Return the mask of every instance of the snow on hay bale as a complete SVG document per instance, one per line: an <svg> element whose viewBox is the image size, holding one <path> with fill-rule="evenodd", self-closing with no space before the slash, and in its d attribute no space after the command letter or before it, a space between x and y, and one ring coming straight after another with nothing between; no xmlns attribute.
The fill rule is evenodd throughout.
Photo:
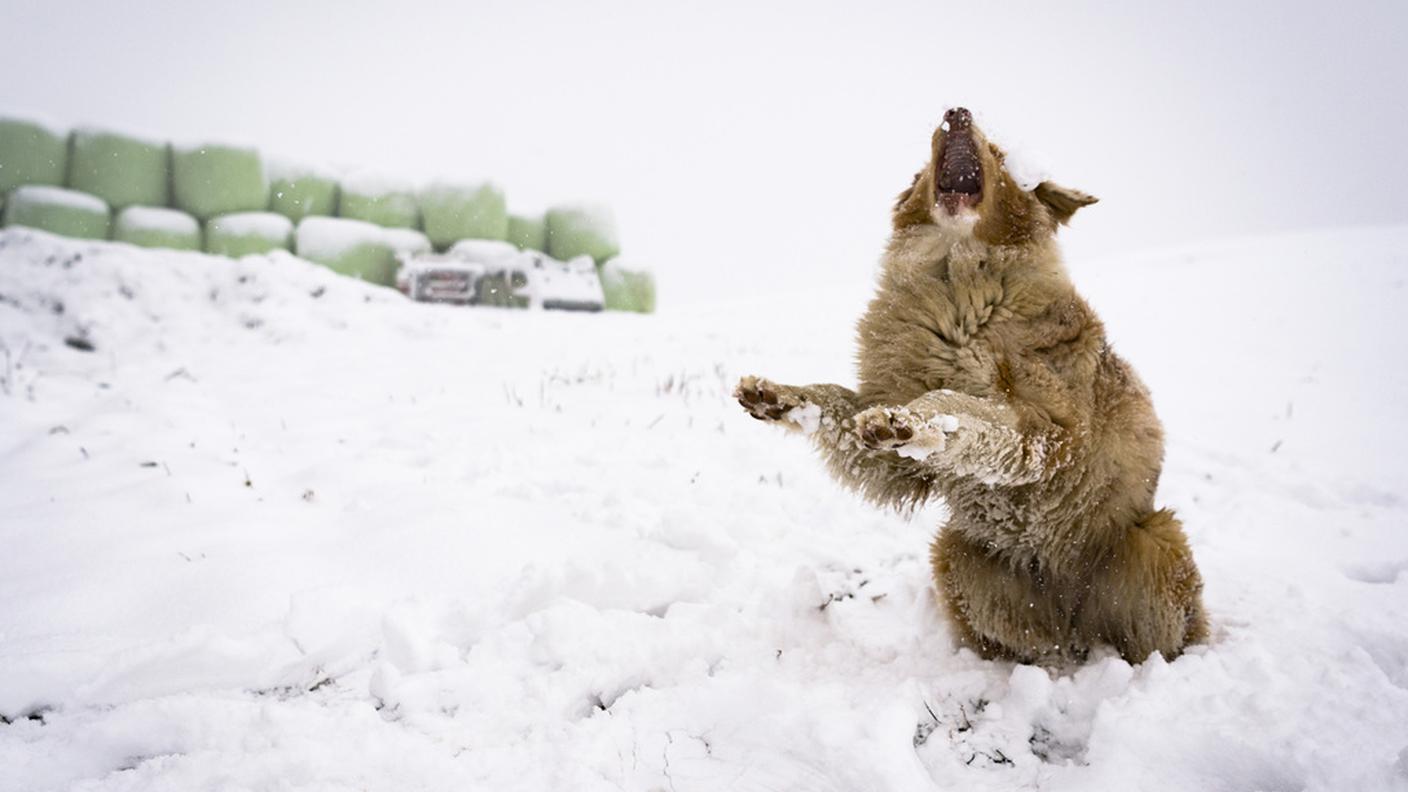
<svg viewBox="0 0 1408 792"><path fill-rule="evenodd" d="M147 248L165 248L183 250L200 250L202 246L202 234L199 222L189 214L173 209L144 206L129 206L117 214L114 222L112 238L116 241L124 242Z"/></svg>
<svg viewBox="0 0 1408 792"><path fill-rule="evenodd" d="M586 205L568 205L551 208L546 216L548 254L564 262L580 255L589 255L599 264L617 255L619 251L614 220L611 211L605 207Z"/></svg>
<svg viewBox="0 0 1408 792"><path fill-rule="evenodd" d="M237 212L262 211L267 207L269 197L267 179L260 154L256 149L220 144L202 144L191 146L172 146L172 183L174 205L204 221L218 215Z"/></svg>
<svg viewBox="0 0 1408 792"><path fill-rule="evenodd" d="M618 256L607 261L600 269L600 277L607 310L653 313L655 306L655 285L652 273L646 268L624 260Z"/></svg>
<svg viewBox="0 0 1408 792"><path fill-rule="evenodd" d="M498 240L466 239L457 242L449 248L449 254L464 260L488 264L497 262L515 257L519 252L516 247L507 242Z"/></svg>
<svg viewBox="0 0 1408 792"><path fill-rule="evenodd" d="M105 200L116 211L135 205L166 206L170 203L169 145L102 130L81 129L74 132L71 139L67 184L70 188L93 194Z"/></svg>
<svg viewBox="0 0 1408 792"><path fill-rule="evenodd" d="M60 186L64 184L68 155L66 135L37 122L15 118L0 117L0 195L22 185L35 184Z"/></svg>
<svg viewBox="0 0 1408 792"><path fill-rule="evenodd" d="M108 205L100 198L64 188L44 185L28 185L17 188L10 193L5 209L4 225L30 227L69 237L95 239L107 239L111 216Z"/></svg>
<svg viewBox="0 0 1408 792"><path fill-rule="evenodd" d="M293 223L285 215L269 212L244 212L221 215L213 218L206 222L205 237L205 252L235 258L247 255L263 254L273 250L289 250L293 232Z"/></svg>
<svg viewBox="0 0 1408 792"><path fill-rule="evenodd" d="M547 228L545 219L541 215L532 217L517 215L509 215L507 240L513 243L520 249L528 249L546 252L547 244Z"/></svg>
<svg viewBox="0 0 1408 792"><path fill-rule="evenodd" d="M390 228L418 228L420 224L420 210L414 192L406 186L371 176L362 175L343 180L338 205L338 216L346 219L359 220Z"/></svg>
<svg viewBox="0 0 1408 792"><path fill-rule="evenodd" d="M390 228L381 230L384 243L396 253L430 253L433 248L428 239L422 232L414 229Z"/></svg>
<svg viewBox="0 0 1408 792"><path fill-rule="evenodd" d="M501 240L507 237L509 225L505 196L501 189L490 183L474 185L433 184L420 192L420 204L425 234L437 248L443 249L462 239L484 239Z"/></svg>
<svg viewBox="0 0 1408 792"><path fill-rule="evenodd" d="M386 286L393 286L397 267L396 254L401 253L422 253L431 251L430 243L423 233L410 229L388 229L363 221L341 218L307 217L298 224L296 235L296 252L298 256L328 267L336 272Z"/></svg>
<svg viewBox="0 0 1408 792"><path fill-rule="evenodd" d="M331 216L336 214L338 206L339 186L336 180L309 169L283 165L270 165L270 210L283 215L295 223L308 216Z"/></svg>

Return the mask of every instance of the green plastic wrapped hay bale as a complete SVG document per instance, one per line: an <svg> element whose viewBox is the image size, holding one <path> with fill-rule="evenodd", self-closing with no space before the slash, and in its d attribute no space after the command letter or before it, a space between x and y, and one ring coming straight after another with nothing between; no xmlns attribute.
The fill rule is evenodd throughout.
<svg viewBox="0 0 1408 792"><path fill-rule="evenodd" d="M590 255L596 263L601 264L619 253L614 219L610 210L603 207L587 205L558 206L549 210L546 216L548 254L565 262L580 255Z"/></svg>
<svg viewBox="0 0 1408 792"><path fill-rule="evenodd" d="M67 183L70 188L93 194L105 200L115 212L134 205L167 206L170 202L169 146L165 144L100 130L81 129L73 132L69 157Z"/></svg>
<svg viewBox="0 0 1408 792"><path fill-rule="evenodd" d="M420 228L420 209L414 192L404 186L373 177L359 176L342 182L338 205L338 217L363 221L390 228Z"/></svg>
<svg viewBox="0 0 1408 792"><path fill-rule="evenodd" d="M520 249L528 249L546 252L547 244L547 228L545 219L541 216L532 217L517 215L509 215L507 240L513 243Z"/></svg>
<svg viewBox="0 0 1408 792"><path fill-rule="evenodd" d="M236 258L243 256L263 254L275 250L289 250L293 232L293 222L281 214L269 212L245 212L217 216L207 221L205 229L205 252Z"/></svg>
<svg viewBox="0 0 1408 792"><path fill-rule="evenodd" d="M338 273L385 285L394 284L395 264L394 251L384 243L383 229L373 224L358 220L312 216L305 218L297 225L295 251L299 257L324 265Z"/></svg>
<svg viewBox="0 0 1408 792"><path fill-rule="evenodd" d="M280 165L270 167L270 195L269 210L283 215L295 223L308 216L334 216L338 209L339 185L334 179L306 169Z"/></svg>
<svg viewBox="0 0 1408 792"><path fill-rule="evenodd" d="M107 239L111 217L107 204L100 198L64 188L42 185L27 185L15 189L10 194L5 206L4 225L30 227L69 237L93 239Z"/></svg>
<svg viewBox="0 0 1408 792"><path fill-rule="evenodd" d="M443 184L432 185L421 192L420 201L424 231L433 244L440 250L462 239L486 239L503 240L508 236L509 224L504 193L496 185L485 183L472 186L462 186Z"/></svg>
<svg viewBox="0 0 1408 792"><path fill-rule="evenodd" d="M37 122L16 118L0 117L0 195L25 184L35 184L63 186L68 158L67 134Z"/></svg>
<svg viewBox="0 0 1408 792"><path fill-rule="evenodd" d="M118 213L114 221L112 239L147 248L165 248L183 250L200 250L202 246L202 234L199 222L193 217L178 210L161 207L129 206Z"/></svg>
<svg viewBox="0 0 1408 792"><path fill-rule="evenodd" d="M602 265L599 273L607 310L653 313L655 308L655 285L652 273L648 269L616 257Z"/></svg>
<svg viewBox="0 0 1408 792"><path fill-rule="evenodd" d="M269 195L266 175L259 152L251 148L216 144L204 144L193 146L173 146L171 159L173 200L175 205L203 221L218 215L238 212L263 211L267 207Z"/></svg>
<svg viewBox="0 0 1408 792"><path fill-rule="evenodd" d="M393 286L398 265L396 259L397 253L422 253L431 251L429 240L422 234L412 229L387 229L367 222L342 218L307 217L298 224L296 236L296 253L301 257L328 267L335 272L385 286Z"/></svg>

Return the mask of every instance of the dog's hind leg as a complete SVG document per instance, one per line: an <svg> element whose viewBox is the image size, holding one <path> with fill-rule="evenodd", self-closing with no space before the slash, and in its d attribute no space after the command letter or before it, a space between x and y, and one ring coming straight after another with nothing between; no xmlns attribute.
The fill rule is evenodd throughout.
<svg viewBox="0 0 1408 792"><path fill-rule="evenodd" d="M1007 403L947 390L938 390L927 393L902 407L872 407L855 416L857 438L869 449L896 451L898 455L921 460L928 467L942 475L972 478L993 485L1015 485L1035 482L1043 476L1059 447L1054 432L1035 433L1024 431L1017 411Z"/></svg>
<svg viewBox="0 0 1408 792"><path fill-rule="evenodd" d="M903 510L919 505L934 494L934 472L916 461L865 447L856 434L855 416L861 405L856 392L838 385L820 384L801 386L781 385L749 375L741 380L734 394L746 411L755 418L807 434L825 458L829 469L837 480L877 504Z"/></svg>
<svg viewBox="0 0 1408 792"><path fill-rule="evenodd" d="M955 629L955 640L987 658L1033 662L1064 657L1080 657L1087 648L1072 641L1070 610L1075 603L1063 596L1032 567L1014 569L1008 561L950 526L941 530L931 548L931 563L937 592Z"/></svg>
<svg viewBox="0 0 1408 792"><path fill-rule="evenodd" d="M1127 528L1106 557L1098 559L1085 577L1087 590L1077 627L1087 641L1111 643L1130 663L1142 662L1152 651L1160 651L1167 660L1177 656L1187 644L1201 642L1207 639L1208 627L1201 597L1202 582L1180 523L1167 509L1150 513Z"/></svg>

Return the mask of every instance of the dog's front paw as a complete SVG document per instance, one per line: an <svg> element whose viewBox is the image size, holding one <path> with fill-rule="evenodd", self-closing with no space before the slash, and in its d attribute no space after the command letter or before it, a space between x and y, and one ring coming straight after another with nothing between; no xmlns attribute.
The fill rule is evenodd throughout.
<svg viewBox="0 0 1408 792"><path fill-rule="evenodd" d="M910 442L915 434L908 411L902 408L872 407L855 415L856 433L866 447L875 450L886 450L898 448Z"/></svg>
<svg viewBox="0 0 1408 792"><path fill-rule="evenodd" d="M874 450L894 450L902 456L921 459L944 450L946 443L946 433L954 431L957 427L957 420L951 415L941 415L929 420L922 419L906 407L871 407L855 415L856 435L865 447Z"/></svg>
<svg viewBox="0 0 1408 792"><path fill-rule="evenodd" d="M752 376L746 376L741 378L733 394L743 408L753 417L760 420L780 420L786 411L800 405L800 402L792 398L779 386L768 380Z"/></svg>
<svg viewBox="0 0 1408 792"><path fill-rule="evenodd" d="M740 405L755 419L792 425L805 431L813 431L820 415L820 409L807 401L796 387L777 384L765 379L752 376L744 376L735 388L734 395Z"/></svg>

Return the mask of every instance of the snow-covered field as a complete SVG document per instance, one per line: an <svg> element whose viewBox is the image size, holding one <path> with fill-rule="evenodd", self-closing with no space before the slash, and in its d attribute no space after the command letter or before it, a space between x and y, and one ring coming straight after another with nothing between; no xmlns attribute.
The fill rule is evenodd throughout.
<svg viewBox="0 0 1408 792"><path fill-rule="evenodd" d="M0 790L1015 790L1372 790L1408 788L1408 299L1408 227L1257 239L1072 266L1073 275L1152 389L1170 437L1161 501L1180 510L1204 576L1215 639L1174 661L1131 666L1110 655L1057 671L987 662L956 648L931 599L925 551L944 511L937 504L910 518L879 512L834 486L802 441L748 419L727 394L740 373L793 381L851 381L851 326L867 294L815 292L643 316L530 313L417 305L285 255L238 260L69 241L18 229L0 236Z"/></svg>

